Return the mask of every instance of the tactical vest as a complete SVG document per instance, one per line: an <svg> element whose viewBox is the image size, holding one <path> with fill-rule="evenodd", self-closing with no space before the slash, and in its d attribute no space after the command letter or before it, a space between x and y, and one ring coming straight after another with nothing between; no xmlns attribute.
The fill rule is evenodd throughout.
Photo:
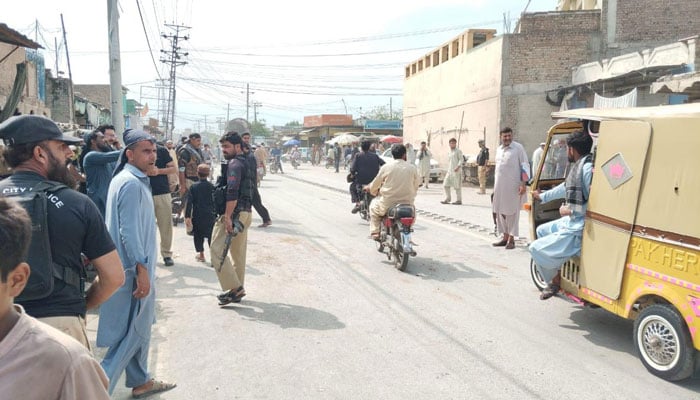
<svg viewBox="0 0 700 400"><path fill-rule="evenodd" d="M185 166L185 176L190 179L198 180L198 174L197 169L198 165L202 162L201 156L195 151L185 146L180 151L179 157L182 158L182 153L187 152L189 156L189 160Z"/></svg>
<svg viewBox="0 0 700 400"><path fill-rule="evenodd" d="M255 174L250 171L250 167L247 158L247 154L240 154L235 157L244 165L243 171L243 175L239 189L240 191L239 198L244 197L248 199L252 202L253 195L253 191L256 186L255 178L256 180Z"/></svg>

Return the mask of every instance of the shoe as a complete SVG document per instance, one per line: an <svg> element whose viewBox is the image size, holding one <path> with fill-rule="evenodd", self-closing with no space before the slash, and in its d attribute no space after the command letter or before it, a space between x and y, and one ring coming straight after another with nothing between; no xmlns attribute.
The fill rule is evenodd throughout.
<svg viewBox="0 0 700 400"><path fill-rule="evenodd" d="M454 202L450 203L453 205L462 205L462 202L460 201L456 201Z"/></svg>
<svg viewBox="0 0 700 400"><path fill-rule="evenodd" d="M202 262L206 262L206 260L204 256L202 256L196 255L195 259L197 260L195 261Z"/></svg>
<svg viewBox="0 0 700 400"><path fill-rule="evenodd" d="M540 296L540 300L546 300L552 297L557 294L560 290L560 286L555 284L550 284L542 291Z"/></svg>
<svg viewBox="0 0 700 400"><path fill-rule="evenodd" d="M170 257L165 257L164 260L164 265L169 267L174 265L174 262L172 258Z"/></svg>
<svg viewBox="0 0 700 400"><path fill-rule="evenodd" d="M485 195L487 193L485 192L478 192L477 194L481 195Z"/></svg>
<svg viewBox="0 0 700 400"><path fill-rule="evenodd" d="M378 232L374 232L370 234L371 238L372 239L376 241L380 241L380 233Z"/></svg>
<svg viewBox="0 0 700 400"><path fill-rule="evenodd" d="M359 205L355 205L353 209L351 211L352 214L355 214L359 212L360 211L360 207Z"/></svg>
<svg viewBox="0 0 700 400"><path fill-rule="evenodd" d="M493 243L492 242L492 246L497 247L502 247L507 245L508 243L508 241L506 240L501 240L501 241Z"/></svg>
<svg viewBox="0 0 700 400"><path fill-rule="evenodd" d="M265 228L271 225L271 221L266 221L268 222L264 222L257 227L261 228Z"/></svg>
<svg viewBox="0 0 700 400"><path fill-rule="evenodd" d="M439 202L442 204L450 204L450 201L448 200L444 200Z"/></svg>
<svg viewBox="0 0 700 400"><path fill-rule="evenodd" d="M242 298L246 295L245 291L242 286L235 290L230 290L221 294L217 295L217 299L219 300L219 305L222 306L231 303L240 303Z"/></svg>
<svg viewBox="0 0 700 400"><path fill-rule="evenodd" d="M508 241L508 242L505 247L505 249L514 249L515 247L514 242L512 241Z"/></svg>
<svg viewBox="0 0 700 400"><path fill-rule="evenodd" d="M151 387L147 390L141 393L137 393L132 390L132 398L137 399L145 398L153 395L157 393L168 391L176 387L178 385L174 383L169 383L152 379L151 378L152 383Z"/></svg>

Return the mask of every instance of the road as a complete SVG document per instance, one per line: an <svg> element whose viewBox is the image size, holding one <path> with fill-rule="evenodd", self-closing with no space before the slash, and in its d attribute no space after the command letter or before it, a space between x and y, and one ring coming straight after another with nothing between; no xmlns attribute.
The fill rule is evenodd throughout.
<svg viewBox="0 0 700 400"><path fill-rule="evenodd" d="M262 198L272 214L273 225L265 229L255 227L261 222L256 214L249 235L246 296L241 304L219 307L215 297L220 290L214 271L208 265L195 262L191 240L182 227L176 228L174 268L158 267L158 322L154 325L150 364L156 378L176 381L179 387L159 397L163 399L544 399L556 398L617 399L659 398L668 399L696 399L700 397L700 378L675 385L648 374L634 352L631 323L600 310L583 308L559 298L541 302L530 279L524 238L512 252L490 246L492 225L487 196L476 196L474 188L465 188L465 206L439 205L442 189L438 184L421 190L416 206L421 210L414 233L418 254L402 274L368 240L368 225L350 212L349 196L343 192L345 175L305 164L295 171L285 164L287 175L267 175L261 187ZM89 315L88 327L94 339L97 317ZM120 384L114 398L129 398L129 392ZM521 236L527 236L526 216L522 217Z"/></svg>

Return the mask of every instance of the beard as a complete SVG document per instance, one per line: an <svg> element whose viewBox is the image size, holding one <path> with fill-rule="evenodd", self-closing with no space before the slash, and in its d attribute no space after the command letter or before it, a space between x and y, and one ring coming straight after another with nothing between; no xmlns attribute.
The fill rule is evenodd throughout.
<svg viewBox="0 0 700 400"><path fill-rule="evenodd" d="M67 167L67 163L62 163L50 152L48 152L49 156L49 165L47 173L47 178L50 180L62 183L69 187L74 189L77 183L71 174ZM68 159L67 162L71 162Z"/></svg>
<svg viewBox="0 0 700 400"><path fill-rule="evenodd" d="M109 145L105 143L103 143L97 145L99 151L104 152L108 152L112 151L112 147Z"/></svg>

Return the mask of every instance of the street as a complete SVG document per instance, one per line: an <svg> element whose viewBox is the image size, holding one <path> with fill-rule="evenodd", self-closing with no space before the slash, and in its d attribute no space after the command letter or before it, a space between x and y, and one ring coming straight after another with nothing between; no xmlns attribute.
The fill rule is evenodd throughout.
<svg viewBox="0 0 700 400"><path fill-rule="evenodd" d="M339 173L306 163L295 170L285 163L285 175L266 175L259 190L274 222L269 228L257 228L261 221L255 212L249 234L246 296L241 303L219 307L215 296L221 289L210 265L196 262L192 241L181 224L174 231L175 267L166 268L159 264L157 286L158 310L153 332L149 362L154 378L177 382L178 387L153 398L172 399L505 399L585 398L590 399L697 399L700 395L700 378L674 384L658 379L646 371L633 348L632 323L598 309L583 308L558 297L542 302L529 276L527 213L521 212L520 237L514 250L496 248L488 196L477 196L475 187L463 187L464 206L441 205L442 185L438 183L419 189L416 205L419 210L414 235L418 256L410 259L406 272L398 272L368 237L368 224L352 213L344 170ZM93 344L97 326L97 314L88 315L88 328ZM131 395L121 382L113 397L124 400ZM95 349L98 359L106 349Z"/></svg>

